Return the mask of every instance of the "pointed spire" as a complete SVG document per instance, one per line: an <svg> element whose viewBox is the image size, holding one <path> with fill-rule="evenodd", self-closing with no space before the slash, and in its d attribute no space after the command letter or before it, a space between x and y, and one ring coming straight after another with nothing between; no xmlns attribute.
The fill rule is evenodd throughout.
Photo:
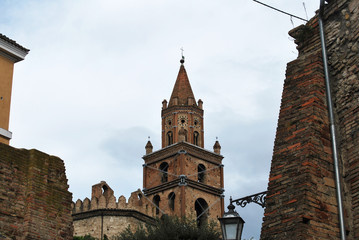
<svg viewBox="0 0 359 240"><path fill-rule="evenodd" d="M216 141L213 147L215 153L220 154L221 147L218 140L218 137L216 137Z"/></svg>
<svg viewBox="0 0 359 240"><path fill-rule="evenodd" d="M176 105L188 105L192 106L193 105L197 106L191 86L185 69L183 64L184 62L184 57L183 55L181 61L180 59L181 64L180 68L175 85L174 86L168 106L169 107Z"/></svg>
<svg viewBox="0 0 359 240"><path fill-rule="evenodd" d="M146 155L150 153L152 153L153 147L150 140L150 137L148 137L148 141L145 147L146 151Z"/></svg>

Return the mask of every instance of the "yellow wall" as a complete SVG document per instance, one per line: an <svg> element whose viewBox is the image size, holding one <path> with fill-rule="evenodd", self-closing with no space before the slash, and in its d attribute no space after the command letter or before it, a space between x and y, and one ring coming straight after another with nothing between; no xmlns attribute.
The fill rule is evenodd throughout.
<svg viewBox="0 0 359 240"><path fill-rule="evenodd" d="M13 71L14 63L1 56L0 57L0 128L2 128L8 131L9 123L10 110L11 96L12 83ZM8 144L10 140L3 138L0 135L0 142Z"/></svg>

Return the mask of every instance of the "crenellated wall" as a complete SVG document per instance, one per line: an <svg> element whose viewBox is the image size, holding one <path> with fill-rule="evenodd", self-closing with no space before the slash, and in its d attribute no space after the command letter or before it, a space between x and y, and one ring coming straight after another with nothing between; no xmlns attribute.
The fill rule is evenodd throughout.
<svg viewBox="0 0 359 240"><path fill-rule="evenodd" d="M110 237L118 235L129 226L134 229L139 225L153 222L155 215L155 206L145 198L140 190L131 193L131 195L128 200L122 195L116 201L116 198L113 191L106 182L102 181L101 183L92 186L92 195L91 199L85 198L82 202L79 198L76 203L72 203L73 214L74 236L83 236L89 234L102 240L104 235Z"/></svg>

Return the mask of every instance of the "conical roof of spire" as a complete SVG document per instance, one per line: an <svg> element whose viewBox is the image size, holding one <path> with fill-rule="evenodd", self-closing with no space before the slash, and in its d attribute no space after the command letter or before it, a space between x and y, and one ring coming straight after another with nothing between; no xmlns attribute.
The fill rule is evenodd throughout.
<svg viewBox="0 0 359 240"><path fill-rule="evenodd" d="M173 89L169 103L168 107L175 105L189 105L188 99L193 99L192 104L192 105L196 105L196 103L194 95L187 75L185 68L183 64L184 63L184 59L182 59L180 69ZM179 99L178 100L178 104L175 104L175 98Z"/></svg>

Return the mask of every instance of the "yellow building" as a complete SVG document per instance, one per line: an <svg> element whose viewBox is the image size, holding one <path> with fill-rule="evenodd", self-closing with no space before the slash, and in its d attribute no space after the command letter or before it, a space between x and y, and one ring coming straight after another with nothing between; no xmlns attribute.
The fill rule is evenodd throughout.
<svg viewBox="0 0 359 240"><path fill-rule="evenodd" d="M28 54L29 50L23 47L15 42L4 35L0 34L0 143L9 144L10 139L12 138L12 134L9 130L9 125L10 109L11 99L12 83L13 75L14 63L24 60L25 56Z"/></svg>

